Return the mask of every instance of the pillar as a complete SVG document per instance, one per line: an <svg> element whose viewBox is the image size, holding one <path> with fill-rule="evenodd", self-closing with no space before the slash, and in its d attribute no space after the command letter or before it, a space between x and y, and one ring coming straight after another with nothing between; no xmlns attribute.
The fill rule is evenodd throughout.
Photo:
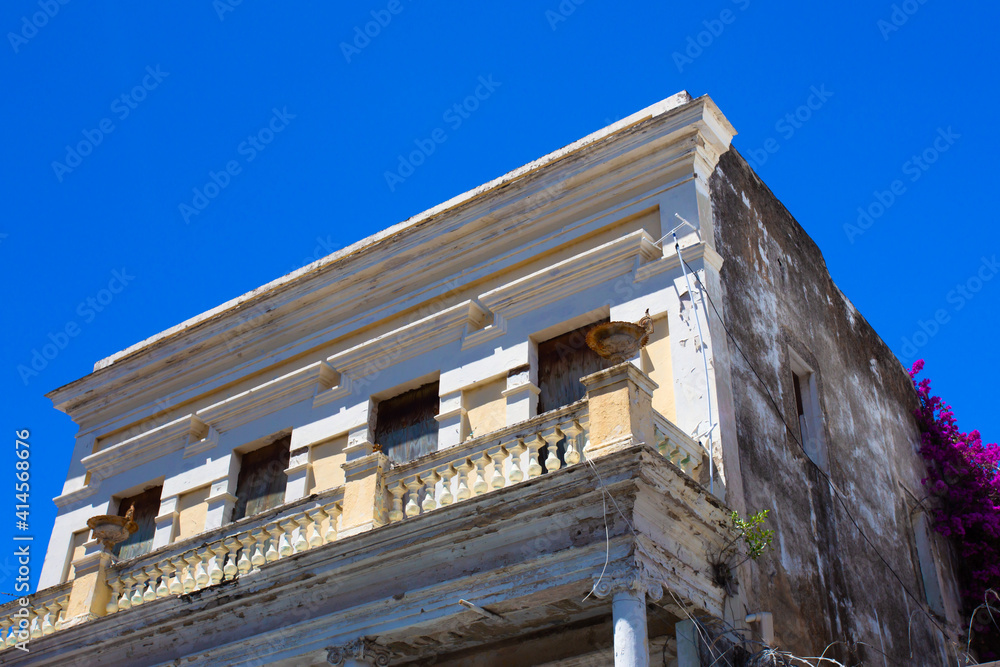
<svg viewBox="0 0 1000 667"><path fill-rule="evenodd" d="M616 667L649 667L649 654L645 595L645 591L620 591L613 595L612 606L614 631L614 655Z"/></svg>
<svg viewBox="0 0 1000 667"><path fill-rule="evenodd" d="M698 634L698 629L692 620L679 621L675 626L675 632L677 647L677 667L701 667L700 650L700 644Z"/></svg>
<svg viewBox="0 0 1000 667"><path fill-rule="evenodd" d="M541 389L532 381L530 366L524 366L509 372L507 380L507 387L502 393L506 400L507 406L507 424L512 425L534 417L537 413L538 397Z"/></svg>
<svg viewBox="0 0 1000 667"><path fill-rule="evenodd" d="M629 565L607 571L596 577L592 591L598 598L611 598L613 621L613 638L615 667L650 667L646 607L647 598L653 601L659 600L663 595L663 589L660 584L645 574L641 566Z"/></svg>
<svg viewBox="0 0 1000 667"><path fill-rule="evenodd" d="M171 543L176 538L176 529L177 519L179 515L178 510L178 495L173 495L161 499L160 507L157 515L155 518L155 530L151 549L155 550Z"/></svg>
<svg viewBox="0 0 1000 667"><path fill-rule="evenodd" d="M458 389L447 394L441 394L439 412L435 417L439 424L438 439L438 450L448 449L461 443L465 437L466 410L462 402L462 390Z"/></svg>
<svg viewBox="0 0 1000 667"><path fill-rule="evenodd" d="M106 607L112 593L111 589L107 582L106 574L113 556L102 549L101 544L94 539L85 545L86 553L80 558L73 562L75 576L73 580L65 616L65 622L61 627L66 628L106 615Z"/></svg>
<svg viewBox="0 0 1000 667"><path fill-rule="evenodd" d="M632 362L625 362L580 379L587 389L589 420L589 441L585 452L588 459L606 455L637 443L655 446L654 422L652 412L652 392L659 386Z"/></svg>
<svg viewBox="0 0 1000 667"><path fill-rule="evenodd" d="M287 478L284 501L288 502L302 498L308 495L309 490L311 466L308 447L300 447L290 453L289 465L284 471Z"/></svg>

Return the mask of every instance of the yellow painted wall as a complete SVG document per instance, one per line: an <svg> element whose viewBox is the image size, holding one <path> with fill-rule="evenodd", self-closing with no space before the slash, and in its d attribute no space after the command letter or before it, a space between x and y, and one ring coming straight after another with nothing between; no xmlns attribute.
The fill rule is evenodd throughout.
<svg viewBox="0 0 1000 667"><path fill-rule="evenodd" d="M84 545L88 540L91 531L88 529L74 533L71 542L71 549L69 561L67 568L67 573L64 579L66 581L73 579L75 576L74 568L72 562L83 556L85 552Z"/></svg>
<svg viewBox="0 0 1000 667"><path fill-rule="evenodd" d="M641 357L643 370L660 386L653 392L652 403L653 409L671 421L676 422L676 410L674 398L674 387L670 351L669 335L666 317L661 317L654 322L654 332L651 336L648 345L642 350Z"/></svg>
<svg viewBox="0 0 1000 667"><path fill-rule="evenodd" d="M178 500L179 528L176 540L182 540L205 531L205 526L207 510L207 501L210 491L210 486L206 486L181 495Z"/></svg>
<svg viewBox="0 0 1000 667"><path fill-rule="evenodd" d="M341 486L345 483L345 475L342 465L346 460L344 450L347 444L347 435L312 446L310 454L310 459L312 463L312 484L309 493L314 493Z"/></svg>
<svg viewBox="0 0 1000 667"><path fill-rule="evenodd" d="M506 426L506 400L502 393L506 386L506 378L500 378L494 381L466 390L463 394L463 402L467 411L468 425L474 435L479 436L497 430Z"/></svg>

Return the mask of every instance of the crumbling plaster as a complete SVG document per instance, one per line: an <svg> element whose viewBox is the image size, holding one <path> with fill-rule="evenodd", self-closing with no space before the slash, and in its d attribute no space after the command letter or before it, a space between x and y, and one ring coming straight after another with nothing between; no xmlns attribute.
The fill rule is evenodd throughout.
<svg viewBox="0 0 1000 667"><path fill-rule="evenodd" d="M774 613L778 644L800 654L818 655L829 643L855 640L882 646L906 663L912 654L941 655L939 635L923 613L909 614L917 607L856 529L834 496L835 489L807 458L786 429L756 376L742 359L735 343L746 353L798 438L799 433L788 353L790 348L816 371L830 476L857 522L920 601L923 595L908 519L914 503L908 492L922 496L923 465L915 451L920 438L911 415L917 398L899 361L832 281L818 247L733 148L722 157L712 180L716 248L727 261L720 275L725 296L722 312L736 340L729 344L744 492L748 511L768 509L770 525L777 531L776 548L748 569L752 600L761 608ZM843 645L834 645L828 655L854 658ZM951 568L947 549L938 554L944 572ZM957 617L949 613L949 632L955 632ZM857 649L874 663L876 654Z"/></svg>

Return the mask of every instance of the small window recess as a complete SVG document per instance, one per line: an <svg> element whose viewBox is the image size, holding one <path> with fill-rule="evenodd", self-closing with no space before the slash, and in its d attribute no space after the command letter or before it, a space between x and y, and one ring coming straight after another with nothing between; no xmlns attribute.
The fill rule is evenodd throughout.
<svg viewBox="0 0 1000 667"><path fill-rule="evenodd" d="M789 348L789 359L792 372L792 379L796 419L798 424L800 441L808 457L824 471L828 469L827 453L818 390L817 373L797 354Z"/></svg>

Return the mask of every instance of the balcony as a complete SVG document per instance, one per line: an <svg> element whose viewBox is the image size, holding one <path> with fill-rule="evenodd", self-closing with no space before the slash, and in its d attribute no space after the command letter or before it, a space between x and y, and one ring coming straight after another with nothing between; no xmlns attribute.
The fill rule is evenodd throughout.
<svg viewBox="0 0 1000 667"><path fill-rule="evenodd" d="M272 637L276 614L284 621L306 600L308 611L292 618L316 630L315 618L344 618L347 635L360 617L381 627L378 636L394 643L397 655L412 658L421 652L419 637L431 635L426 618L476 615L455 602L472 598L475 608L508 609L519 621L492 637L544 628L547 616L527 610L572 591L572 618L593 619L608 611L600 595L622 570L660 573L656 578L696 608L718 616L723 592L714 588L707 573L710 545L724 543L728 511L695 482L703 457L703 447L648 406L648 378L628 363L587 377L588 398L394 467L379 451L345 464L348 483L123 562L112 563L108 554L93 553L91 570L79 570L75 580L34 594L26 617L14 601L0 608L0 660L28 664L57 664L66 654L129 656L129 664L143 664L143 647L160 632L191 634L192 647L228 646L243 629ZM212 639L185 629L190 621L227 607L246 623L231 618L233 637L216 617ZM237 651L224 658L227 664L241 664L245 657ZM473 647L484 641L471 631L464 642ZM589 589L597 593L587 604L578 601ZM14 647L28 637L31 654ZM303 635L304 652L319 650ZM524 590L499 592L513 581ZM464 641L445 637L451 651ZM623 519L623 524L606 502L611 498Z"/></svg>

